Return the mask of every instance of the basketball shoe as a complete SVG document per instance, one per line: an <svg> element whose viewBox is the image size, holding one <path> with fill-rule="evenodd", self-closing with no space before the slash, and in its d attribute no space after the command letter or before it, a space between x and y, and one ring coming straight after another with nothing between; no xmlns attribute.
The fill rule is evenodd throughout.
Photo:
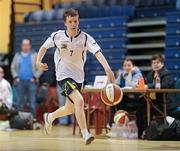
<svg viewBox="0 0 180 151"><path fill-rule="evenodd" d="M44 123L44 129L47 135L48 133L48 135L51 134L52 124L53 123L49 122L48 118L49 114L48 113L44 113L43 115Z"/></svg>
<svg viewBox="0 0 180 151"><path fill-rule="evenodd" d="M92 140L93 142L95 138L92 134L88 133L84 138L85 142L85 145L87 145L91 144Z"/></svg>

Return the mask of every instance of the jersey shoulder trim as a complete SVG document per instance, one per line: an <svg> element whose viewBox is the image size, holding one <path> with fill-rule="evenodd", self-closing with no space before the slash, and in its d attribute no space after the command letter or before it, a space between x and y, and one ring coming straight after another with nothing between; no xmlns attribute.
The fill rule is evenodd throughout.
<svg viewBox="0 0 180 151"><path fill-rule="evenodd" d="M87 40L88 36L87 33L83 32L81 33L85 35L85 39L84 46L85 48L87 44Z"/></svg>
<svg viewBox="0 0 180 151"><path fill-rule="evenodd" d="M55 36L58 34L60 34L64 32L64 30L58 30L57 32L53 32L50 37L51 37L54 43L55 47L57 47L56 43L55 42Z"/></svg>
<svg viewBox="0 0 180 151"><path fill-rule="evenodd" d="M83 34L87 35L87 37L93 37L91 35L87 33L82 31Z"/></svg>
<svg viewBox="0 0 180 151"><path fill-rule="evenodd" d="M64 30L59 30L57 31L52 33L50 37L53 39L55 36L55 35L60 34L64 32Z"/></svg>

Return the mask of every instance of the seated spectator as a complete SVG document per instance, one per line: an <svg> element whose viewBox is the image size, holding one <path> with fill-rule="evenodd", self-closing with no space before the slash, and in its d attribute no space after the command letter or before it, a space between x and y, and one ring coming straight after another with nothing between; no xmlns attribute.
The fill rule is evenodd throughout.
<svg viewBox="0 0 180 151"><path fill-rule="evenodd" d="M17 114L17 110L16 112L12 107L13 102L12 99L13 99L12 90L10 83L5 79L3 78L4 76L4 71L2 67L0 67L0 120L7 120L11 115L12 114Z"/></svg>
<svg viewBox="0 0 180 151"><path fill-rule="evenodd" d="M161 54L157 54L153 56L151 60L152 71L148 74L146 78L147 88L155 88L156 86L156 79L158 78L160 79L160 83L159 88L163 88L165 89L170 88L168 89L175 88L174 86L175 82L173 76L169 70L164 66L164 58ZM178 105L178 102L175 95L176 94L170 93L167 96L167 106L168 114L171 115L176 109ZM157 105L160 109L164 108L162 107L163 101L163 97L162 93L151 94L151 99L155 100L157 100L153 102L156 103L156 107Z"/></svg>
<svg viewBox="0 0 180 151"><path fill-rule="evenodd" d="M2 67L0 67L0 100L1 104L3 103L9 108L13 107L12 106L12 90L10 84L7 80L3 78L4 76L4 71Z"/></svg>
<svg viewBox="0 0 180 151"><path fill-rule="evenodd" d="M110 126L112 123L113 117L116 111L122 109L120 110L124 110L128 112L134 112L136 116L136 123L138 127L138 137L140 138L142 134L146 127L146 120L144 115L146 115L146 102L139 98L139 94L135 93L137 94L124 94L123 99L117 106L111 108L111 117ZM116 82L121 87L129 87L134 88L138 87L138 83L143 76L140 70L135 64L133 60L129 58L126 58L123 63L123 70L119 70L117 71Z"/></svg>
<svg viewBox="0 0 180 151"><path fill-rule="evenodd" d="M121 70L118 70L118 74L119 74L116 80L116 83L120 85L122 87L129 87L136 88L138 84L138 82L142 76L142 74L140 70L136 65L135 67L135 64L133 60L129 58L126 58L123 63L123 68L122 72Z"/></svg>
<svg viewBox="0 0 180 151"><path fill-rule="evenodd" d="M0 67L0 120L9 120L10 126L11 128L24 129L37 129L41 128L41 125L37 122L34 120L33 122L33 117L31 113L20 112L16 109L13 106L13 96L12 89L10 84L7 80L3 78L4 76L4 71L2 67ZM31 117L31 119L28 118Z"/></svg>

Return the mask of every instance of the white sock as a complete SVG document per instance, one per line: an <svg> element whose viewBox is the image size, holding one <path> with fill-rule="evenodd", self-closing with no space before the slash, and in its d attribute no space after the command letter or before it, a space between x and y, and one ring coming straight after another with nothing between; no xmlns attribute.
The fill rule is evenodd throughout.
<svg viewBox="0 0 180 151"><path fill-rule="evenodd" d="M87 128L85 128L81 130L81 132L83 136L83 138L85 138L87 134L88 136L89 132L88 132Z"/></svg>
<svg viewBox="0 0 180 151"><path fill-rule="evenodd" d="M52 114L50 112L48 115L48 121L51 125L52 124L54 120Z"/></svg>

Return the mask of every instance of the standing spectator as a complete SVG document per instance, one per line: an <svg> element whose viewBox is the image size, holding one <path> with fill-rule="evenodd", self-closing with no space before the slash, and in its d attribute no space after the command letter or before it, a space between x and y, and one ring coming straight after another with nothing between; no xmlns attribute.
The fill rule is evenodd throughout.
<svg viewBox="0 0 180 151"><path fill-rule="evenodd" d="M31 44L29 39L23 39L21 45L21 52L16 53L13 59L11 66L11 71L17 91L17 104L18 110L23 111L24 109L25 104L30 103L30 109L31 113L35 116L36 98L36 83L41 74L42 73L38 71L35 65L36 60L36 56L37 54L35 52L31 51Z"/></svg>
<svg viewBox="0 0 180 151"><path fill-rule="evenodd" d="M155 88L156 82L156 81L157 76L160 80L160 83L159 88L163 88L166 89L171 88L169 89L174 88L174 81L173 77L171 73L164 65L164 58L161 54L157 54L153 56L151 60L152 71L148 74L146 79L147 87L148 88ZM171 93L167 95L167 105L168 113L171 114L172 114L173 111L175 111L178 105L178 102L175 95ZM154 101L159 108L162 109L163 99L163 98L162 94L161 94L155 93L157 94L151 95L152 100L153 99L157 101Z"/></svg>

